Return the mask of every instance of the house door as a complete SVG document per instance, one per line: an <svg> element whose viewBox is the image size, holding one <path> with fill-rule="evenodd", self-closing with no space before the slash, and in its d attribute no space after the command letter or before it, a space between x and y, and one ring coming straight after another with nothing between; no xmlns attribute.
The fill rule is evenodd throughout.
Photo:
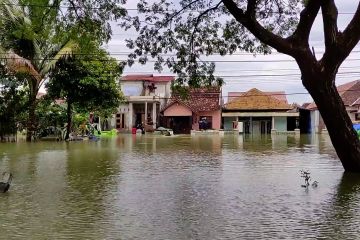
<svg viewBox="0 0 360 240"><path fill-rule="evenodd" d="M192 126L192 121L191 117L187 116L181 116L177 117L172 117L171 120L171 127L173 130L175 135L176 134L190 134Z"/></svg>

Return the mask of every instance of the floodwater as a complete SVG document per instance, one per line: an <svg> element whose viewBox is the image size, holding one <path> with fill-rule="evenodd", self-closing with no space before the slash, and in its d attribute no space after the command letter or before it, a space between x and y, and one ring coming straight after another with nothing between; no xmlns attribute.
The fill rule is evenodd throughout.
<svg viewBox="0 0 360 240"><path fill-rule="evenodd" d="M0 194L0 239L169 239L173 240L182 239L358 239L360 231L360 175L345 175L327 135L302 136L300 140L290 136L277 136L273 141L270 137L214 136L141 136L123 135L113 139L106 139L96 142L61 142L11 143L0 144L0 171L10 171L15 175L9 193ZM305 189L299 172L304 169L311 172L312 179L319 182L318 187Z"/></svg>

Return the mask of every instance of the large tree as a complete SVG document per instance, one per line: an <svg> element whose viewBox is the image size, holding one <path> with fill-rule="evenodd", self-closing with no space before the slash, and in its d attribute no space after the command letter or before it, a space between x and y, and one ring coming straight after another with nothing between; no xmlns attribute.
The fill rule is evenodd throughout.
<svg viewBox="0 0 360 240"><path fill-rule="evenodd" d="M180 84L201 75L206 83L209 75L212 75L214 66L208 63L200 61L200 56L217 53L221 55L232 54L240 49L246 51L267 53L274 49L295 59L300 69L302 82L316 103L325 123L335 149L346 171L360 172L360 143L335 85L336 75L340 66L358 43L360 39L360 2L355 10L351 21L344 30L340 31L337 24L338 12L335 0L239 0L182 0L175 4L167 0L152 1L140 0L138 4L138 16L128 16L122 24L125 28L134 28L140 33L136 40L128 40L128 47L134 49L134 53L130 55L129 64L133 63L137 58L142 62L146 62L149 56L157 57L156 68L161 71L163 63L180 76ZM309 38L315 19L319 15L323 19L323 26L325 51L321 58L317 59L309 44ZM177 55L164 57L164 53Z"/></svg>
<svg viewBox="0 0 360 240"><path fill-rule="evenodd" d="M27 140L30 141L36 129L36 117L35 112L37 101L37 94L41 86L46 79L58 60L67 56L71 55L75 48L80 45L85 45L91 40L107 41L110 38L111 30L108 19L116 19L124 14L124 10L117 4L123 2L120 0L105 0L95 1L87 0L83 1L73 0L2 0L0 6L0 58L10 72L15 74L22 73L27 73L27 83L29 91L29 106L28 113Z"/></svg>
<svg viewBox="0 0 360 240"><path fill-rule="evenodd" d="M56 67L49 77L49 82L46 84L48 96L54 99L65 99L67 104L67 133L64 139L68 139L72 123L72 115L75 107L76 112L105 112L114 113L122 100L122 95L117 83L117 80L120 76L122 72L122 66L114 59L110 57L104 50L99 49L90 56L79 54L59 61Z"/></svg>

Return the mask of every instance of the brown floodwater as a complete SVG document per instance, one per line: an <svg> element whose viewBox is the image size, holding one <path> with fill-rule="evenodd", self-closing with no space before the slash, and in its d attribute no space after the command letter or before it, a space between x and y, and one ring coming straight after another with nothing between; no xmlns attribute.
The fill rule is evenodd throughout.
<svg viewBox="0 0 360 240"><path fill-rule="evenodd" d="M0 194L0 239L194 239L358 239L360 232L360 175L345 174L328 137L323 135L305 135L298 139L292 136L260 137L226 135L225 137L213 136L160 136L150 135L142 136L122 135L116 138L98 141L70 142L5 143L0 145L0 171L10 171L15 175L9 193ZM318 187L301 188L304 181L300 176L300 170L310 170L312 179L319 182Z"/></svg>

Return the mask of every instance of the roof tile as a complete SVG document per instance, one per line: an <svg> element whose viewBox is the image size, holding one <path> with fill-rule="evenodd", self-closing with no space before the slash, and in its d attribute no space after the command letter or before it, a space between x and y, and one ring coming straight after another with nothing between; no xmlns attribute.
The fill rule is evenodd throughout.
<svg viewBox="0 0 360 240"><path fill-rule="evenodd" d="M216 87L211 87L213 88L203 88L191 89L189 95L189 97L185 99L177 95L172 96L172 97L169 102L162 110L163 111L164 111L175 103L179 103L187 107L192 111L196 113L200 112L209 111L215 111L220 110L221 107L219 103L220 93L220 88Z"/></svg>
<svg viewBox="0 0 360 240"><path fill-rule="evenodd" d="M360 80L354 80L356 81L349 82L338 86L337 89L339 93L339 94L343 101L345 106L349 106L356 105L358 102L359 97L360 99ZM314 110L318 108L314 102L305 107L309 110Z"/></svg>
<svg viewBox="0 0 360 240"><path fill-rule="evenodd" d="M250 90L235 98L230 101L225 105L225 109L230 110L289 110L293 107L287 103L286 96L279 98L272 95L273 92L263 92L255 88ZM279 94L282 92L275 92Z"/></svg>

